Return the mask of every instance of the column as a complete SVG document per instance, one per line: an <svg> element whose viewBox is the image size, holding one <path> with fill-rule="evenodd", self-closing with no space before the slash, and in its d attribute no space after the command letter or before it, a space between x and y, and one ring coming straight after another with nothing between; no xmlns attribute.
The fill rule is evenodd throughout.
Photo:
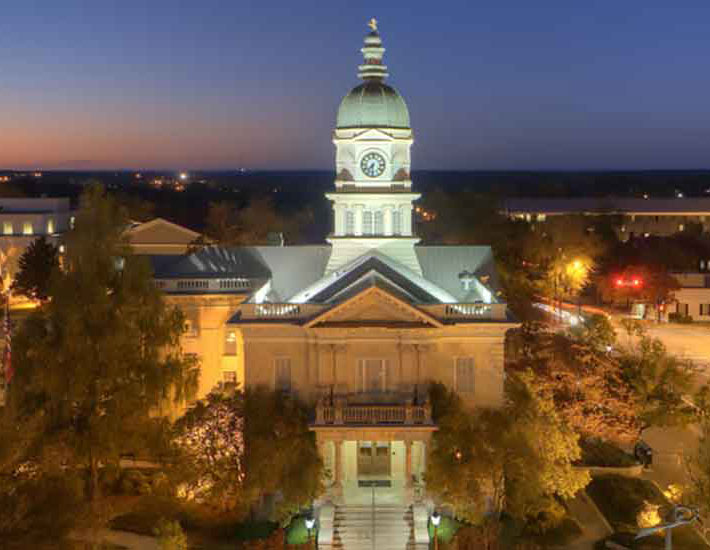
<svg viewBox="0 0 710 550"><path fill-rule="evenodd" d="M393 225L392 220L393 206L389 205L384 206L384 235L389 236L393 235Z"/></svg>
<svg viewBox="0 0 710 550"><path fill-rule="evenodd" d="M409 205L401 207L402 217L402 235L407 236L412 236L412 204L410 203Z"/></svg>
<svg viewBox="0 0 710 550"><path fill-rule="evenodd" d="M345 229L345 205L341 203L335 203L334 206L334 233L336 236L340 236L344 235Z"/></svg>
<svg viewBox="0 0 710 550"><path fill-rule="evenodd" d="M355 222L355 235L360 237L363 233L363 216L364 204L359 204L354 206Z"/></svg>
<svg viewBox="0 0 710 550"><path fill-rule="evenodd" d="M412 440L405 440L406 457L405 462L405 486L408 488L412 487Z"/></svg>
<svg viewBox="0 0 710 550"><path fill-rule="evenodd" d="M334 441L335 453L334 476L334 487L338 489L342 488L342 471L343 467L342 462L342 450L343 442L338 440Z"/></svg>

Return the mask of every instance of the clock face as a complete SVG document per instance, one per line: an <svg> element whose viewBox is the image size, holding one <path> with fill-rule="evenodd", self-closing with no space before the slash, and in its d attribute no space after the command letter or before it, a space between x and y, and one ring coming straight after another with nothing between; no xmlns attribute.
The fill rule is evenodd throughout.
<svg viewBox="0 0 710 550"><path fill-rule="evenodd" d="M376 152L371 152L364 155L361 160L361 171L367 176L371 178L376 178L383 174L386 164L385 158L380 154Z"/></svg>

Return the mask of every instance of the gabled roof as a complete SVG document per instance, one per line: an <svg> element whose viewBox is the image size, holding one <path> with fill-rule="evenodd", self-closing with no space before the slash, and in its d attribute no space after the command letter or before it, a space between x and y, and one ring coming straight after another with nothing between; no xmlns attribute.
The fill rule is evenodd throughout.
<svg viewBox="0 0 710 550"><path fill-rule="evenodd" d="M188 244L200 237L200 234L187 228L174 223L162 218L157 218L131 227L126 230L126 234L132 243L143 244Z"/></svg>
<svg viewBox="0 0 710 550"><path fill-rule="evenodd" d="M268 268L253 249L244 247L236 248L226 248L215 246L207 246L189 255L149 256L155 273L155 277L168 279L183 278L221 278L230 277L250 279L268 279L271 274Z"/></svg>
<svg viewBox="0 0 710 550"><path fill-rule="evenodd" d="M354 260L345 266L323 277L291 298L295 303L329 303L337 299L338 295L349 287L355 284L365 276L376 273L383 279L388 281L390 286L410 296L411 301L419 303L452 303L456 302L455 298L425 278L391 259L387 256L377 251L371 251Z"/></svg>
<svg viewBox="0 0 710 550"><path fill-rule="evenodd" d="M327 310L306 322L304 326L308 328L318 326L345 326L353 324L375 326L424 326L439 327L444 326L440 321L393 294L377 286L372 286L356 293L344 301Z"/></svg>

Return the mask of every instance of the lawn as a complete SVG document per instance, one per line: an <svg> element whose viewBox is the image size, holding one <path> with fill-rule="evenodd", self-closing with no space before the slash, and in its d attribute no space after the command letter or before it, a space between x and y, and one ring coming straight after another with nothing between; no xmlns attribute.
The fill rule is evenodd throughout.
<svg viewBox="0 0 710 550"><path fill-rule="evenodd" d="M670 510L672 506L655 484L647 480L613 475L594 477L586 489L587 493L592 499L615 531L614 540L623 544L630 544L633 549L644 549L663 548L663 538L659 536L650 537L633 543L632 539L638 531L636 516L645 501L663 506L660 511L662 515ZM689 526L684 526L674 530L673 537L674 547L690 550L699 549L707 550L709 548L693 528Z"/></svg>
<svg viewBox="0 0 710 550"><path fill-rule="evenodd" d="M462 524L455 519L447 516L442 516L440 524L437 533L437 537L440 542L449 543L461 526ZM434 537L434 526L429 522L429 537L432 541Z"/></svg>

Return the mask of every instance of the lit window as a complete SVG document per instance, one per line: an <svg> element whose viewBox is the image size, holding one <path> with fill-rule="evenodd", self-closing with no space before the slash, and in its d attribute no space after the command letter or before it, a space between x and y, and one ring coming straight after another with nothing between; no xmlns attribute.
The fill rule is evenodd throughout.
<svg viewBox="0 0 710 550"><path fill-rule="evenodd" d="M699 312L701 316L706 316L710 315L710 304L700 304L700 310Z"/></svg>
<svg viewBox="0 0 710 550"><path fill-rule="evenodd" d="M75 217L73 216L71 216L69 221L70 229L74 229L75 223Z"/></svg>
<svg viewBox="0 0 710 550"><path fill-rule="evenodd" d="M362 231L364 235L373 235L373 215L372 211L363 211L363 227Z"/></svg>
<svg viewBox="0 0 710 550"><path fill-rule="evenodd" d="M475 376L474 361L473 357L458 357L455 362L454 381L454 385L455 391L463 393L474 393L474 380Z"/></svg>
<svg viewBox="0 0 710 550"><path fill-rule="evenodd" d="M46 225L47 233L47 234L51 235L55 233L55 223L53 218L49 218L47 221L47 227Z"/></svg>
<svg viewBox="0 0 710 550"><path fill-rule="evenodd" d="M546 220L546 216L544 213L541 213L537 214L537 221L539 222L543 222Z"/></svg>
<svg viewBox="0 0 710 550"><path fill-rule="evenodd" d="M291 392L291 359L288 357L280 357L275 359L275 391Z"/></svg>
<svg viewBox="0 0 710 550"><path fill-rule="evenodd" d="M235 331L227 331L225 336L225 340L224 355L232 355L232 356L237 354L237 337Z"/></svg>
<svg viewBox="0 0 710 550"><path fill-rule="evenodd" d="M351 210L347 210L345 217L345 235L354 235L355 231L355 213Z"/></svg>
<svg viewBox="0 0 710 550"><path fill-rule="evenodd" d="M393 235L401 235L402 231L401 227L402 225L402 216L400 210L393 210L392 219L392 229Z"/></svg>
<svg viewBox="0 0 710 550"><path fill-rule="evenodd" d="M12 235L13 233L13 223L10 221L4 221L3 224L3 234L6 235Z"/></svg>
<svg viewBox="0 0 710 550"><path fill-rule="evenodd" d="M384 234L384 226L383 211L376 211L374 215L374 234L379 235Z"/></svg>
<svg viewBox="0 0 710 550"><path fill-rule="evenodd" d="M678 229L679 232L683 232L685 227L684 228L684 224L679 224Z"/></svg>
<svg viewBox="0 0 710 550"><path fill-rule="evenodd" d="M23 224L23 234L26 235L31 235L35 232L33 230L33 225L31 221L25 221Z"/></svg>

